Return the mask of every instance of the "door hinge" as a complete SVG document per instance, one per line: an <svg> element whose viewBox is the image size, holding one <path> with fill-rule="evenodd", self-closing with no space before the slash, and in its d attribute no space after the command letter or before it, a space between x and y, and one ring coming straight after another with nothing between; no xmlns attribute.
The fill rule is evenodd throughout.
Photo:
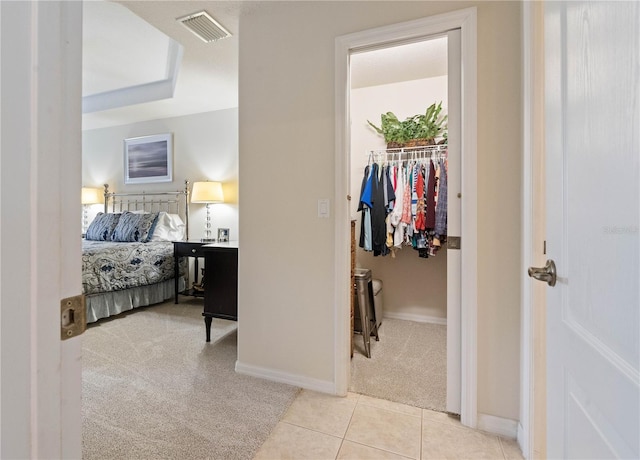
<svg viewBox="0 0 640 460"><path fill-rule="evenodd" d="M85 296L81 294L76 296L63 299L60 301L61 313L61 340L65 340L82 334L86 329L86 307Z"/></svg>
<svg viewBox="0 0 640 460"><path fill-rule="evenodd" d="M543 245L543 254L546 255L547 251L546 253L547 249L546 247L547 243L546 240L544 240Z"/></svg>

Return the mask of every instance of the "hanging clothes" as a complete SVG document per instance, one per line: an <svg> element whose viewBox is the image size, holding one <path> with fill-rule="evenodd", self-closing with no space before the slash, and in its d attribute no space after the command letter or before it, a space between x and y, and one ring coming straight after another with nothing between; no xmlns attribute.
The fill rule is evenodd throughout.
<svg viewBox="0 0 640 460"><path fill-rule="evenodd" d="M446 157L437 159L436 163L429 157L406 161L398 161L381 164L374 161L365 167L358 210L362 212L360 247L372 252L374 256L395 255L395 251L403 247L403 243L417 250L419 257L427 258L435 255L446 237L447 196Z"/></svg>
<svg viewBox="0 0 640 460"><path fill-rule="evenodd" d="M361 190L359 204L357 210L361 212L361 228L359 242L359 246L367 251L371 251L372 246L370 209L372 205L371 200L371 169L369 165L365 167Z"/></svg>
<svg viewBox="0 0 640 460"><path fill-rule="evenodd" d="M390 216L394 209L396 204L395 187L394 189L395 179L395 166L388 165L384 167L385 204L386 208L386 217L385 221L386 225L385 232L386 238L385 243L387 248L391 250L391 254L394 258L395 255L392 250L393 246L393 227L390 223Z"/></svg>
<svg viewBox="0 0 640 460"><path fill-rule="evenodd" d="M361 189L361 195L358 210L362 211L361 234L359 245L367 251L373 251L375 256L388 254L389 250L386 244L386 219L389 207L389 203L395 199L395 194L392 188L388 187L389 179L386 175L388 170L381 168L377 163L373 163L370 167L366 166Z"/></svg>
<svg viewBox="0 0 640 460"><path fill-rule="evenodd" d="M447 214L448 196L447 173L444 160L440 159L440 174L438 194L438 199L436 207L435 225L434 229L435 237L437 241L439 247L443 239L446 238L447 230Z"/></svg>
<svg viewBox="0 0 640 460"><path fill-rule="evenodd" d="M393 210L388 219L389 226L393 229L393 246L396 248L400 248L404 240L404 235L403 228L401 224L402 223L404 196L404 175L401 168L396 166L395 171L396 198Z"/></svg>
<svg viewBox="0 0 640 460"><path fill-rule="evenodd" d="M422 166L418 170L416 185L416 192L417 202L415 219L414 224L414 228L418 231L422 231L426 229L425 196L425 183L424 170Z"/></svg>
<svg viewBox="0 0 640 460"><path fill-rule="evenodd" d="M426 189L425 208L425 217L426 223L425 227L428 229L433 229L435 226L435 193L437 185L436 179L435 168L433 161L429 161L429 167L428 184Z"/></svg>
<svg viewBox="0 0 640 460"><path fill-rule="evenodd" d="M404 187L401 192L403 195L403 207L401 221L403 225L403 232L404 234L411 223L411 205L412 195L411 191L412 187L412 181L411 174L412 168L406 167L404 169Z"/></svg>
<svg viewBox="0 0 640 460"><path fill-rule="evenodd" d="M385 186L388 182L386 175L385 168L380 169L379 164L375 163L372 166L372 194L371 222L372 232L372 248L374 256L385 255L389 254L389 249L386 244L386 219L388 212L388 200L392 198L395 199L395 195L393 190L389 191Z"/></svg>

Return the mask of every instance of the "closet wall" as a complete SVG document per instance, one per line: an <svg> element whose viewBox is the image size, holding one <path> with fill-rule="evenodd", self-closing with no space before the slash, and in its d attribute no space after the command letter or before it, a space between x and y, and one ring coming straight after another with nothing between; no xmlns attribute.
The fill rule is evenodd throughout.
<svg viewBox="0 0 640 460"><path fill-rule="evenodd" d="M426 259L418 257L417 251L410 247L405 247L396 253L395 259L391 255L374 257L372 253L358 247L356 254L356 266L371 269L373 277L383 280L383 288L385 316L403 319L441 323L446 322L447 289L446 272L446 249L441 249L436 256ZM425 112L427 107L434 102L443 101L443 113L447 112L447 75L429 78L361 88L352 88L350 105L351 113L351 216L357 218L356 231L356 243L360 233L360 214L357 210L363 174L368 160L367 151L374 149L384 149L386 145L381 136L366 124L368 120L380 127L380 114L391 111L401 120L412 115Z"/></svg>

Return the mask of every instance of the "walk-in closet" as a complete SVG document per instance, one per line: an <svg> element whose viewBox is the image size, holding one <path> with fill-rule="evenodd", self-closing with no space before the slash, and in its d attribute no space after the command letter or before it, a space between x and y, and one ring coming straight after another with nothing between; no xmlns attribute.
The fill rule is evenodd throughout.
<svg viewBox="0 0 640 460"><path fill-rule="evenodd" d="M448 144L442 133L436 138L437 145L390 148L384 138L372 125L381 127L382 117L390 112L401 121L418 114L424 114L432 104L441 104L441 115L446 116L449 110L448 39L446 35L417 42L351 54L351 79L350 102L351 139L350 160L351 170L350 193L351 197L350 210L354 228L355 264L357 274L371 277L377 329L371 331L369 345L361 333L354 335L350 391L424 408L447 411L447 298L448 294L447 253L452 250L447 247L447 204ZM370 206L372 200L367 182L373 174L378 182L377 210ZM358 296L356 292L356 331L363 331L359 325Z"/></svg>

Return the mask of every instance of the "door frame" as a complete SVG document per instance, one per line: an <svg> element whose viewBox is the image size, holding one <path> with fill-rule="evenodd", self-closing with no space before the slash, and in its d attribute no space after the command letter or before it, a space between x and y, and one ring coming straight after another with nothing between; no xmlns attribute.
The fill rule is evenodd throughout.
<svg viewBox="0 0 640 460"><path fill-rule="evenodd" d="M544 284L534 282L528 275L526 266L544 266L545 214L545 200L544 95L544 4L535 2L524 2L522 15L523 45L523 156L522 177L523 181L522 204L522 243L521 252L523 269L521 276L521 353L520 418L517 438L525 458L546 458L546 291Z"/></svg>
<svg viewBox="0 0 640 460"><path fill-rule="evenodd" d="M354 51L402 42L418 41L457 28L461 29L462 61L462 132L461 141L462 171L461 235L464 248L461 255L461 419L463 425L476 428L477 423L477 197L477 11L474 7L430 17L368 30L338 37L335 43L335 210L334 301L334 318L335 394L347 395L350 373L350 274L350 212L349 208L350 180L350 118L349 95L350 91L349 56Z"/></svg>

